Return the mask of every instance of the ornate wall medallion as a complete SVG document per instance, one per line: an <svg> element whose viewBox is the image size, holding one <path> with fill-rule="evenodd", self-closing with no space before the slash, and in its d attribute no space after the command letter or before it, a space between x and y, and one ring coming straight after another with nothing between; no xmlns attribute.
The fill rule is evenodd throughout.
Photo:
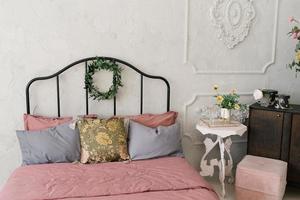
<svg viewBox="0 0 300 200"><path fill-rule="evenodd" d="M249 32L252 22L255 17L255 11L252 0L215 0L213 7L211 9L211 16L213 23L218 29L218 38L223 41L226 46L231 49L235 47L239 43L245 40Z"/></svg>

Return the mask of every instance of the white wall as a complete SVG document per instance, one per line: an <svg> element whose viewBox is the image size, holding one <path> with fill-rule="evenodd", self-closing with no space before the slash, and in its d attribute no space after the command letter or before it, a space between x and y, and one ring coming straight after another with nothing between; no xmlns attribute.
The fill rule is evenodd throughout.
<svg viewBox="0 0 300 200"><path fill-rule="evenodd" d="M113 56L128 61L147 73L164 76L170 81L171 91L172 109L180 112L185 133L195 139L185 138L186 153L193 164L197 167L202 147L201 138L193 128L198 116L196 112L199 106L210 103L211 86L216 83L226 90L237 88L245 102L251 101L250 93L256 88L270 87L292 95L292 102L300 103L299 80L285 66L293 57L294 44L286 35L290 28L287 22L288 15L296 15L300 5L300 0L279 0L278 20L276 20L276 0L254 0L256 15L247 38L233 49L228 49L217 37L216 29L211 22L209 10L213 5L213 1L209 0L95 0L86 1L82 0L29 0L25 1L9 0L0 0L0 108L1 112L0 127L0 185L2 185L13 170L20 165L21 157L17 139L15 135L15 129L22 129L22 115L25 111L25 85L32 77L51 74L68 64L81 58L91 56ZM62 77L62 110L64 115L83 114L84 108L82 66L74 69ZM35 113L55 115L55 88L54 81L34 85L32 94L33 104L40 102L39 106L35 107ZM124 85L120 92L119 113L133 113L139 111L136 106L139 88L134 82L139 80L131 71L124 71ZM164 110L165 103L159 101L159 97L164 95L160 82L146 80L145 87L150 93L146 98L145 112L158 112ZM236 143L233 147L234 158L239 159L245 151L246 138L236 138ZM90 109L95 113L108 115L112 112L106 108L110 102L100 104L92 103ZM264 71L265 67L266 72L258 75L257 71ZM246 0L239 0L243 6Z"/></svg>

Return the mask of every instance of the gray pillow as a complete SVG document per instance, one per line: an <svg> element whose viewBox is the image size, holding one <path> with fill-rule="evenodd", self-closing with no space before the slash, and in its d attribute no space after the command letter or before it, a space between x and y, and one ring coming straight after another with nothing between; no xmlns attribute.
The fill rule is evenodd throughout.
<svg viewBox="0 0 300 200"><path fill-rule="evenodd" d="M173 125L165 127L164 126L160 126L156 128L152 128L145 126L133 121L130 121L129 130L129 153L132 160L136 160L153 158L172 155L182 155L181 152L182 152L181 143L180 128L178 122Z"/></svg>
<svg viewBox="0 0 300 200"><path fill-rule="evenodd" d="M37 164L50 163L57 163L79 161L80 159L80 139L79 132L77 128L72 128L71 123L67 123L55 127L43 130L37 131L16 131L22 153L23 165Z"/></svg>

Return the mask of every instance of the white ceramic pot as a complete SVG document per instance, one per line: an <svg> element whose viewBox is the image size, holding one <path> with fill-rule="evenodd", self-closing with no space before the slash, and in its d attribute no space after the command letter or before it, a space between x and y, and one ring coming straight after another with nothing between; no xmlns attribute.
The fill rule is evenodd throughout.
<svg viewBox="0 0 300 200"><path fill-rule="evenodd" d="M231 115L231 110L226 108L221 108L221 118L227 121L230 121Z"/></svg>

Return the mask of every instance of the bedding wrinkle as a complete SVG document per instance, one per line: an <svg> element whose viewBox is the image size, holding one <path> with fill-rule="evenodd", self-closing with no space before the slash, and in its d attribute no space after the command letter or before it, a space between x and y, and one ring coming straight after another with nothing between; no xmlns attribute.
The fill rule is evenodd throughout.
<svg viewBox="0 0 300 200"><path fill-rule="evenodd" d="M177 157L166 157L157 159L134 161L128 163L116 162L86 165L82 164L61 163L37 165L26 166L18 168L12 175L0 193L0 200L19 200L46 199L103 200L146 200L150 199L169 200L217 200L217 196L210 185L189 165L185 159Z"/></svg>

